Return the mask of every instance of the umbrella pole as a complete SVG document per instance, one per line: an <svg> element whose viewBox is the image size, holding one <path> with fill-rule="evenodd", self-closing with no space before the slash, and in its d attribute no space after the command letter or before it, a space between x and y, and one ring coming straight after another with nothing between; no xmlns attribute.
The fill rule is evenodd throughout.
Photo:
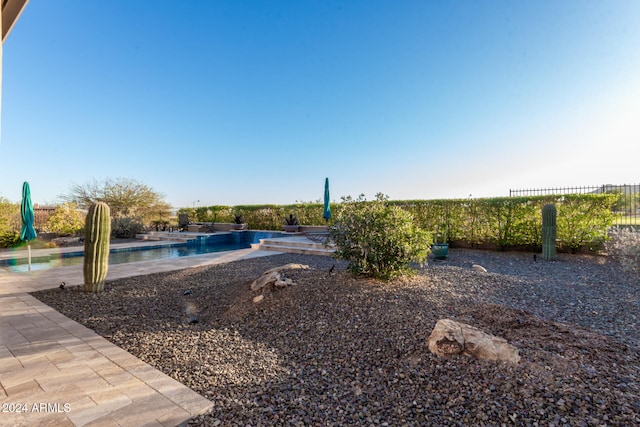
<svg viewBox="0 0 640 427"><path fill-rule="evenodd" d="M28 253L28 271L31 271L31 246L29 245L27 245Z"/></svg>

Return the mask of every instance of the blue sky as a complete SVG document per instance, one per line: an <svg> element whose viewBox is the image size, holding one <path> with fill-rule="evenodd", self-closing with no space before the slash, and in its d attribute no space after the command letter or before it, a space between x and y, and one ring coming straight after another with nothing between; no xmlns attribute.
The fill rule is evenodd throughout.
<svg viewBox="0 0 640 427"><path fill-rule="evenodd" d="M34 203L55 203L74 184L126 176L151 186L175 207L314 201L323 198L324 178L330 177L332 200L347 195L385 193L392 199L416 199L505 196L510 189L640 182L640 2L631 0L431 1L424 0L270 1L59 0L54 2L31 0L3 46L0 196L18 203L23 181L30 181Z"/></svg>

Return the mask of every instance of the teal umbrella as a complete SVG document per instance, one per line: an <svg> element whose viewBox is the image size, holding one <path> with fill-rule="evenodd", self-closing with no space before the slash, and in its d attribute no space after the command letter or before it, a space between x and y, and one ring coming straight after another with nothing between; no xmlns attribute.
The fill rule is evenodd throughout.
<svg viewBox="0 0 640 427"><path fill-rule="evenodd" d="M30 188L28 182L24 182L23 184L21 210L21 214L23 225L21 230L20 239L26 242L33 240L38 236L33 226L34 222L34 212L30 192ZM27 246L28 252L28 269L31 270L31 250L30 245Z"/></svg>
<svg viewBox="0 0 640 427"><path fill-rule="evenodd" d="M324 199L324 206L323 217L327 223L330 218L331 218L330 201L329 185L329 181L328 176L325 180Z"/></svg>

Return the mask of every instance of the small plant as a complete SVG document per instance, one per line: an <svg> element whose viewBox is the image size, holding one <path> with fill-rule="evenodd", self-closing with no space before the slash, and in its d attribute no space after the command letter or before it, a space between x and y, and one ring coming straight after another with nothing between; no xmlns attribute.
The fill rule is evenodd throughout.
<svg viewBox="0 0 640 427"><path fill-rule="evenodd" d="M349 261L349 270L356 274L366 275L386 280L405 274L411 274L410 263L424 263L430 250L431 237L429 233L415 225L414 217L408 212L397 206L388 205L386 196L377 193L375 201L366 201L363 194L356 200L343 196L343 203L333 226L329 227L330 236L338 248L333 256Z"/></svg>
<svg viewBox="0 0 640 427"><path fill-rule="evenodd" d="M298 221L297 215L291 214L289 216L285 217L285 223L286 225L295 226L299 225L299 219Z"/></svg>
<svg viewBox="0 0 640 427"><path fill-rule="evenodd" d="M439 225L436 229L434 241L435 244L447 244L448 242L448 225L445 223L443 223Z"/></svg>
<svg viewBox="0 0 640 427"><path fill-rule="evenodd" d="M236 224L244 224L245 222L245 221L244 217L240 214L235 214L234 217L233 223Z"/></svg>
<svg viewBox="0 0 640 427"><path fill-rule="evenodd" d="M434 258L438 260L445 260L448 255L448 226L445 222L436 227L436 230L434 234L434 243L431 248Z"/></svg>
<svg viewBox="0 0 640 427"><path fill-rule="evenodd" d="M619 262L624 271L640 273L640 231L633 228L627 228L615 227L609 234L609 239L605 244L606 251L613 259Z"/></svg>
<svg viewBox="0 0 640 427"><path fill-rule="evenodd" d="M89 292L98 293L104 291L104 283L107 275L110 239L111 223L109 206L105 203L100 202L90 205L85 222L84 262L83 266L84 282L84 290Z"/></svg>

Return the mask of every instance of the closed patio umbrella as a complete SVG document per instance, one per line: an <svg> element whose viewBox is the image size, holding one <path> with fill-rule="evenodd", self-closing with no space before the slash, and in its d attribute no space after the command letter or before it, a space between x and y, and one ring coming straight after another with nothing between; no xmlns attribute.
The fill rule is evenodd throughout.
<svg viewBox="0 0 640 427"><path fill-rule="evenodd" d="M21 240L28 242L35 239L37 236L36 232L33 226L34 222L34 212L30 192L30 188L28 182L24 182L23 184L21 208L22 226L20 237ZM31 270L31 254L30 245L27 245L28 255L28 269Z"/></svg>
<svg viewBox="0 0 640 427"><path fill-rule="evenodd" d="M324 199L324 206L323 217L327 223L330 218L331 218L330 201L329 185L329 181L328 176L325 180Z"/></svg>

